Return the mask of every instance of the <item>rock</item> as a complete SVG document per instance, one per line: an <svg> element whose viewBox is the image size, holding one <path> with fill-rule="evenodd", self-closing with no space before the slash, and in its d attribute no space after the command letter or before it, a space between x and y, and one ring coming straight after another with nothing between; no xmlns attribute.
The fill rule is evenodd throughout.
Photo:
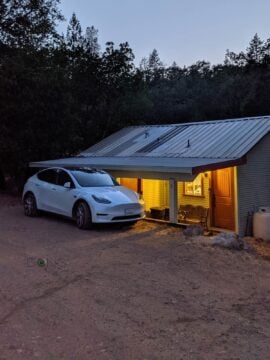
<svg viewBox="0 0 270 360"><path fill-rule="evenodd" d="M194 236L199 236L204 234L204 230L202 226L200 225L189 225L183 232L184 235L187 236L191 237Z"/></svg>
<svg viewBox="0 0 270 360"><path fill-rule="evenodd" d="M238 250L242 250L246 248L244 241L236 234L234 233L228 233L224 232L219 234L214 237L213 238L212 246L218 246L226 248Z"/></svg>

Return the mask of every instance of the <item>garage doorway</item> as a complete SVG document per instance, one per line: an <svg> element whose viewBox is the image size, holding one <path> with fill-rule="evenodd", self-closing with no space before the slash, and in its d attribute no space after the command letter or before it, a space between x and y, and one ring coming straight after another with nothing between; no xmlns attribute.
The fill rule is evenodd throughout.
<svg viewBox="0 0 270 360"><path fill-rule="evenodd" d="M141 179L133 178L121 178L120 180L120 184L140 194L141 196L142 192L142 183Z"/></svg>

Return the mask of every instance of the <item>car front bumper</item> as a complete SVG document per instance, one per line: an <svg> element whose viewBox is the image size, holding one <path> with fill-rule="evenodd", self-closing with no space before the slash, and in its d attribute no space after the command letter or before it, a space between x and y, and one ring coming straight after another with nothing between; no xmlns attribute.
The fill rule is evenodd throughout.
<svg viewBox="0 0 270 360"><path fill-rule="evenodd" d="M99 206L95 209L96 211L92 213L92 221L95 223L106 223L127 222L134 221L142 219L145 217L144 208L143 204L135 203L129 204L124 204L112 206Z"/></svg>

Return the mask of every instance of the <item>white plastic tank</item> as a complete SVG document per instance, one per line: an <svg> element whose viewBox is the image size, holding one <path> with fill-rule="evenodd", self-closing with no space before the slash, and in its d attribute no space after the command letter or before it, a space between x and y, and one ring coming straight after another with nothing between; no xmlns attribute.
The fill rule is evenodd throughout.
<svg viewBox="0 0 270 360"><path fill-rule="evenodd" d="M270 207L259 207L258 212L254 213L253 220L253 233L254 237L263 239L264 240L270 240Z"/></svg>

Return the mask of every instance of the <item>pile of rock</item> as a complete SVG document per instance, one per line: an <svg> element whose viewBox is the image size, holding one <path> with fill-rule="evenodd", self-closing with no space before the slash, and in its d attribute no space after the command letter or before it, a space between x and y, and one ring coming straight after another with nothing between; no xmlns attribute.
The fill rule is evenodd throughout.
<svg viewBox="0 0 270 360"><path fill-rule="evenodd" d="M194 224L196 225L191 225L187 226L187 227L183 232L184 235L188 237L196 236L200 236L204 234L204 230L202 226L198 225Z"/></svg>
<svg viewBox="0 0 270 360"><path fill-rule="evenodd" d="M246 249L246 245L244 241L238 235L234 233L225 232L217 235L212 238L212 245L214 246L218 246L230 249L240 250L244 250Z"/></svg>
<svg viewBox="0 0 270 360"><path fill-rule="evenodd" d="M183 232L183 234L187 237L196 237L200 243L205 243L209 245L222 247L224 248L238 250L249 250L249 247L247 243L241 238L236 234L231 232L227 232L219 233L218 235L208 238L210 237L203 236L204 234L204 230L202 226L198 225L189 225ZM202 240L207 238L207 241Z"/></svg>

